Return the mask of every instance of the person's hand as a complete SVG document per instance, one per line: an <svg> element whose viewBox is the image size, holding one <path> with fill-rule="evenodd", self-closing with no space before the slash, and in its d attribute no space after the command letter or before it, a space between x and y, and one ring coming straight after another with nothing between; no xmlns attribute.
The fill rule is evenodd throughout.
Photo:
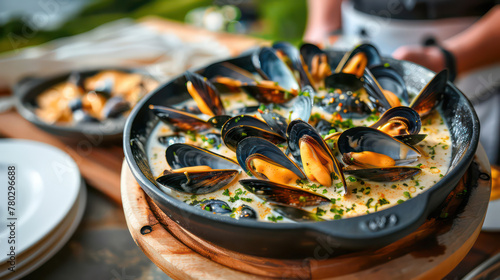
<svg viewBox="0 0 500 280"><path fill-rule="evenodd" d="M435 72L438 72L445 68L445 60L444 55L438 47L434 46L404 46L397 48L392 55L395 59L411 61L423 66Z"/></svg>

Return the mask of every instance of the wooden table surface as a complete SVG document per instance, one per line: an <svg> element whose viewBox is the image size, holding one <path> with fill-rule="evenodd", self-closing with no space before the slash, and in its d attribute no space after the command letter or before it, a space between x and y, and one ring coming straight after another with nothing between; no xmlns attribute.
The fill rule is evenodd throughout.
<svg viewBox="0 0 500 280"><path fill-rule="evenodd" d="M11 111L0 113L0 133L1 137L27 139L43 142L57 147L66 152L76 161L87 184L101 192L112 201L117 204L121 204L120 189L120 173L123 156L123 151L120 142L114 145L102 146L96 145L84 150L81 145L66 143L47 133L37 128L25 120L12 109ZM212 33L179 23L157 18L148 18L141 20L144 24L165 32L172 32L184 40L196 40L197 34L214 37L231 50L231 54L235 55L246 49L265 42L257 39L239 35ZM454 279L462 276L479 264L493 255L500 252L500 233L492 233L482 232L470 252L449 276L449 279ZM9 95L9 89L0 89L0 95Z"/></svg>

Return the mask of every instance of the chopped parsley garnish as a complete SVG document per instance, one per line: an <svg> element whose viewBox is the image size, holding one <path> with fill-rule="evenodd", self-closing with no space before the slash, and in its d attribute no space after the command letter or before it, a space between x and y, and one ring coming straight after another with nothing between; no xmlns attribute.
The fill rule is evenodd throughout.
<svg viewBox="0 0 500 280"><path fill-rule="evenodd" d="M378 201L379 204L381 205L390 204L390 202L386 199L384 198L380 198Z"/></svg>
<svg viewBox="0 0 500 280"><path fill-rule="evenodd" d="M370 208L370 204L372 203L374 199L373 198L369 198L365 205L368 207L366 208Z"/></svg>
<svg viewBox="0 0 500 280"><path fill-rule="evenodd" d="M412 198L410 193L407 191L406 191L403 193L405 197L409 199Z"/></svg>
<svg viewBox="0 0 500 280"><path fill-rule="evenodd" d="M226 196L230 196L230 194L229 189L225 189L222 194Z"/></svg>
<svg viewBox="0 0 500 280"><path fill-rule="evenodd" d="M267 218L269 221L276 222L284 219L283 218L282 216L275 216L271 215L273 216L268 216Z"/></svg>

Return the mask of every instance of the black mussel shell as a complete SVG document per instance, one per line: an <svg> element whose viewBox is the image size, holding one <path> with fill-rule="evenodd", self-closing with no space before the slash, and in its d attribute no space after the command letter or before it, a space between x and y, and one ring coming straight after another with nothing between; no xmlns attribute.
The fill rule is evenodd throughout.
<svg viewBox="0 0 500 280"><path fill-rule="evenodd" d="M286 57L287 61L285 61L289 67L299 73L300 82L302 87L310 85L310 82L302 64L301 57L299 50L288 42L275 42L272 47L278 52L282 52Z"/></svg>
<svg viewBox="0 0 500 280"><path fill-rule="evenodd" d="M296 91L300 90L299 86L293 74L285 63L278 57L273 49L268 47L262 47L255 52L252 56L252 62L255 68L260 75L266 80L274 81L276 83L287 91Z"/></svg>
<svg viewBox="0 0 500 280"><path fill-rule="evenodd" d="M304 44L300 46L300 55L301 55L304 62L307 66L309 70L309 72L312 66L312 61L314 57L314 56L318 55L327 54L317 46L313 44L307 43Z"/></svg>
<svg viewBox="0 0 500 280"><path fill-rule="evenodd" d="M150 105L149 107L152 111L160 120L169 125L171 125L177 129L184 131L195 131L199 132L207 130L213 127L211 124L199 118L195 115L169 107Z"/></svg>
<svg viewBox="0 0 500 280"><path fill-rule="evenodd" d="M83 108L83 104L81 98L74 98L68 102L68 105L71 111L74 112L77 110L82 110Z"/></svg>
<svg viewBox="0 0 500 280"><path fill-rule="evenodd" d="M421 118L423 118L430 114L437 105L441 99L442 94L446 88L448 80L448 71L449 70L445 69L440 72L434 76L434 77L421 91L414 99L409 106L413 109L418 112Z"/></svg>
<svg viewBox="0 0 500 280"><path fill-rule="evenodd" d="M419 114L414 110L409 107L403 106L400 106L391 108L383 113L379 120L369 127L375 128L379 128L394 119L405 122L407 129L407 133L400 133L403 134L419 134L421 127L421 120Z"/></svg>
<svg viewBox="0 0 500 280"><path fill-rule="evenodd" d="M204 77L198 74L188 71L184 73L186 80L191 82L193 86L196 91L196 93L210 110L212 116L217 115L224 115L225 111L217 89ZM191 95L195 94L190 92Z"/></svg>
<svg viewBox="0 0 500 280"><path fill-rule="evenodd" d="M299 95L301 96L296 97L290 110L290 121L293 120L299 119L308 122L311 115L313 103L313 99L309 96L303 95ZM286 127L285 130L286 132Z"/></svg>
<svg viewBox="0 0 500 280"><path fill-rule="evenodd" d="M382 91L382 88L378 82L369 69L365 69L363 76L363 78L365 82L365 88L368 94L371 98L373 102L377 104L381 107L381 111L389 110L392 106L391 105L385 96Z"/></svg>
<svg viewBox="0 0 500 280"><path fill-rule="evenodd" d="M241 86L241 89L256 99L259 103L270 104L270 103L281 104L290 101L295 95L295 94L283 89L276 83L270 86L269 84L258 83L254 85L245 85Z"/></svg>
<svg viewBox="0 0 500 280"><path fill-rule="evenodd" d="M272 131L270 127L264 122L259 119L255 118L255 117L243 115L239 115L239 116L232 117L232 118L226 121L222 128L221 133L222 137L224 137L227 132L228 131L233 128L237 126L243 126L241 125L256 127L256 128L260 128L264 130L267 130Z"/></svg>
<svg viewBox="0 0 500 280"><path fill-rule="evenodd" d="M305 136L309 136L319 148L323 150L327 154L328 154L333 163L334 172L336 176L340 178L343 184L345 191L347 187L344 176L342 172L341 165L332 153L330 149L321 136L310 124L301 120L293 120L289 125L287 130L288 140L287 138L288 148L293 156L297 162L302 163L300 152L300 142L301 138Z"/></svg>
<svg viewBox="0 0 500 280"><path fill-rule="evenodd" d="M395 166L393 167L388 167L372 168L360 169L352 168L348 167L344 169L344 173L365 180L379 182L393 182L407 179L412 177L420 173L421 169L417 167L405 166Z"/></svg>
<svg viewBox="0 0 500 280"><path fill-rule="evenodd" d="M338 128L332 123L324 119L320 119L317 123L315 127L316 131L321 135L327 135L338 131Z"/></svg>
<svg viewBox="0 0 500 280"><path fill-rule="evenodd" d="M68 79L68 82L72 83L82 90L84 92L86 92L85 85L84 83L85 79L79 72L73 71L70 75Z"/></svg>
<svg viewBox="0 0 500 280"><path fill-rule="evenodd" d="M181 192L191 194L205 194L214 192L229 184L238 175L239 171L238 170L218 169L216 170L198 171L180 173L164 172L164 174L156 179L156 180L161 186Z"/></svg>
<svg viewBox="0 0 500 280"><path fill-rule="evenodd" d="M371 45L372 44L364 43L366 44L361 44L357 46L352 50L351 51L346 53L339 64L338 64L336 69L335 72L340 73L348 63L352 57L361 52L365 54L367 58L367 67L371 67L372 66L381 64L382 60L380 54L375 46Z"/></svg>
<svg viewBox="0 0 500 280"><path fill-rule="evenodd" d="M248 191L267 201L278 204L294 206L299 207L316 206L321 204L330 202L330 199L327 198L311 191L307 191L296 187L275 183L270 181L254 179L245 179L238 182Z"/></svg>
<svg viewBox="0 0 500 280"><path fill-rule="evenodd" d="M370 71L377 80L380 85L383 89L388 90L395 94L401 100L407 104L409 104L409 96L407 91L406 84L401 74L394 68L384 64L385 65L378 65L370 67Z"/></svg>
<svg viewBox="0 0 500 280"><path fill-rule="evenodd" d="M201 208L201 209L212 213L221 214L228 214L232 212L231 209L227 203L223 201L219 200L211 199L213 200L207 200L202 202L198 204Z"/></svg>
<svg viewBox="0 0 500 280"><path fill-rule="evenodd" d="M414 148L395 139L389 135L376 129L369 127L354 127L343 132L336 143L341 154L352 152L358 152L369 151L386 155L395 160L398 165L409 163L417 160L420 155L419 151Z"/></svg>
<svg viewBox="0 0 500 280"><path fill-rule="evenodd" d="M305 175L300 168L293 162L274 144L262 138L256 137L248 137L241 141L238 145L236 152L237 158L239 165L243 168L244 172L248 173L249 171L246 164L247 160L250 156L256 155L260 155L265 157L270 161L287 169L295 173L298 177L302 179L306 179Z"/></svg>
<svg viewBox="0 0 500 280"><path fill-rule="evenodd" d="M111 96L114 85L114 79L110 78L108 78L103 81L99 82L97 87L94 90L95 93L100 94L107 98L108 98Z"/></svg>
<svg viewBox="0 0 500 280"><path fill-rule="evenodd" d="M252 74L244 69L237 66L228 62L223 62L221 63L216 63L209 66L204 70L203 74L206 78L210 79L213 84L214 78L221 77L225 77L233 79L239 81L243 84L248 83L246 84L251 84L255 83L254 79Z"/></svg>
<svg viewBox="0 0 500 280"><path fill-rule="evenodd" d="M232 151L236 151L237 147L242 140L248 137L259 137L267 140L275 144L281 144L286 142L286 138L270 130L266 130L256 127L244 125L240 125L242 126L237 126L232 128L223 135L223 141L226 146Z"/></svg>
<svg viewBox="0 0 500 280"><path fill-rule="evenodd" d="M166 150L165 155L167 162L172 169L176 169L197 166L208 166L214 169L240 169L238 163L229 158L223 156L202 148L193 145L181 143L177 143L169 146Z"/></svg>
<svg viewBox="0 0 500 280"><path fill-rule="evenodd" d="M130 103L119 96L118 96L108 99L103 108L103 109L102 113L105 118L117 118L123 115L123 114L131 109Z"/></svg>

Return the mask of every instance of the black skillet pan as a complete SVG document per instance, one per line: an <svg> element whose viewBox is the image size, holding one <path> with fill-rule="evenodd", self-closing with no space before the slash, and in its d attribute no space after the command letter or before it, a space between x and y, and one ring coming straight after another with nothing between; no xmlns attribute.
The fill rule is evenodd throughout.
<svg viewBox="0 0 500 280"><path fill-rule="evenodd" d="M141 187L167 215L185 229L199 237L227 249L251 255L273 258L294 259L313 257L321 258L334 256L350 251L381 247L391 243L407 235L424 223L429 214L439 206L461 178L471 162L478 146L479 122L473 107L464 95L453 84L448 83L443 99L438 107L449 129L452 140L452 160L450 170L439 182L425 192L403 203L378 212L351 218L321 222L299 223L270 223L235 219L213 214L191 206L164 193L157 188L148 164L148 157L145 151L147 140L158 121L149 108L149 104L160 105L172 105L190 98L185 87L186 79L181 75L160 87L136 106L128 118L124 132L124 152L128 164ZM435 74L431 71L410 62L385 59L389 64L403 73L409 92L418 93ZM243 55L228 61L254 73L249 55ZM327 53L336 65L344 53L331 51ZM204 68L197 71L203 75Z"/></svg>
<svg viewBox="0 0 500 280"><path fill-rule="evenodd" d="M126 121L126 117L121 117L114 119L110 119L97 123L82 123L74 125L70 124L51 124L43 121L36 115L34 110L37 106L36 101L37 96L46 90L62 82L67 81L71 73L67 73L47 78L39 78L29 77L21 80L14 86L14 93L17 98L16 103L17 110L23 117L43 130L62 138L63 140L71 142L76 142L80 140L87 140L96 145L114 142L121 140L124 126ZM132 69L107 69L97 69L77 71L82 78L88 78L102 71L109 70L116 70L129 73L136 72L152 78L149 75L138 70Z"/></svg>

